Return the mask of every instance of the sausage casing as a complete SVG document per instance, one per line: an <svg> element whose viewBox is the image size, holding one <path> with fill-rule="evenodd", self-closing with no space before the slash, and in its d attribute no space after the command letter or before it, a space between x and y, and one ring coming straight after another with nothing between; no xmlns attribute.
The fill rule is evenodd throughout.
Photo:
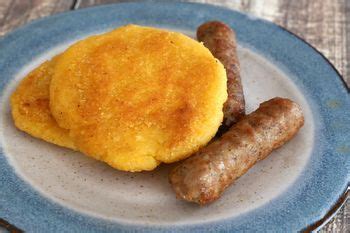
<svg viewBox="0 0 350 233"><path fill-rule="evenodd" d="M211 52L225 67L227 76L227 87L228 97L223 109L224 113L224 117L223 126L229 127L245 114L245 103L241 81L240 74L240 67L236 49L237 47L235 33L228 25L218 21L209 21L199 26L197 30L197 39L205 45Z"/></svg>
<svg viewBox="0 0 350 233"><path fill-rule="evenodd" d="M242 175L257 162L265 158L275 149L281 146L293 137L303 125L304 119L301 109L298 105L290 100L281 98L274 98L261 104L256 111L244 117L217 140L200 150L194 155L173 169L169 175L169 179L178 197L188 201L203 204L211 202L218 198L221 194L231 183Z"/></svg>

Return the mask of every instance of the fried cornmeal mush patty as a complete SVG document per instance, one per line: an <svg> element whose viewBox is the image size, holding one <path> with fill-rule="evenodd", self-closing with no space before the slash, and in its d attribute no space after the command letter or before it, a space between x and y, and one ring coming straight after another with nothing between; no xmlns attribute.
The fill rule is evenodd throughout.
<svg viewBox="0 0 350 233"><path fill-rule="evenodd" d="M153 28L133 25L127 25L107 33L90 37L80 41L70 47L57 58L50 86L50 109L59 126L69 131L76 147L85 154L121 170L130 171L153 170L160 162L171 163L186 158L203 146L214 136L223 118L223 104L227 98L225 69L202 44L180 33Z"/></svg>
<svg viewBox="0 0 350 233"><path fill-rule="evenodd" d="M53 70L53 66L55 62L56 58L45 62L28 74L20 83L14 92L11 97L11 106L12 114L16 127L25 132L33 136L54 144L72 149L75 149L74 143L70 137L67 129L60 128L51 114L49 106L49 87Z"/></svg>

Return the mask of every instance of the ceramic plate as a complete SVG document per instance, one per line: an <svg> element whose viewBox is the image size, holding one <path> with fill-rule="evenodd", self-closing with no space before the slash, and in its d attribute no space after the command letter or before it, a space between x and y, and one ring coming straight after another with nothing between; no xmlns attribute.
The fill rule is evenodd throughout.
<svg viewBox="0 0 350 233"><path fill-rule="evenodd" d="M11 33L0 40L1 142L0 167L0 218L27 232L103 232L140 230L144 232L181 231L195 232L212 231L269 231L286 232L313 228L320 223L346 190L350 176L350 101L349 92L339 74L329 62L312 47L280 27L238 12L213 6L188 3L126 3L92 8L57 15L34 22ZM255 166L226 191L221 199L210 205L202 207L177 200L167 180L167 174L172 165L161 166L153 172L133 173L119 172L100 162L88 158L79 153L64 149L34 138L15 129L10 115L9 96L21 79L34 67L67 48L73 42L89 35L101 33L129 23L159 27L179 31L194 36L197 26L206 21L214 19L224 21L236 30L239 43L239 56L242 68L242 76L248 112L258 107L258 103L276 96L291 98L302 106L305 116L305 125L297 136L289 143Z"/></svg>

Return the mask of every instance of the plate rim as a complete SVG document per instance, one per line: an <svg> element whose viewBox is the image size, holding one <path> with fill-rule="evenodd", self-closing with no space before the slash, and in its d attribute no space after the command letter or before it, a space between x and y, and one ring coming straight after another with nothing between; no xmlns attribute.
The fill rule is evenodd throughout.
<svg viewBox="0 0 350 233"><path fill-rule="evenodd" d="M346 188L345 189L342 194L322 218L312 223L305 227L302 231L305 232L318 231L333 219L335 216L345 204L350 197L350 181L349 181ZM343 86L344 86L348 93L350 93L350 88L346 82L343 76L338 70L332 62L319 50L314 46L298 35L282 26L275 24L277 26L281 29L293 36L302 41L306 44L321 56L332 68L337 74L337 76L341 81Z"/></svg>

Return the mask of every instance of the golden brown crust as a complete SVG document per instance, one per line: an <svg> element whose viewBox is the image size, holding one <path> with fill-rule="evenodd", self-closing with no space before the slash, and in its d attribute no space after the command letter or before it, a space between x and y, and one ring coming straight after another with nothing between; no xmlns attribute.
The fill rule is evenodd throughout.
<svg viewBox="0 0 350 233"><path fill-rule="evenodd" d="M85 39L68 48L58 59L50 86L50 110L60 126L70 130L70 134L79 150L92 157L105 162L117 169L131 171L152 170L161 162L169 163L186 158L208 142L215 134L223 118L222 107L227 98L226 87L226 74L223 66L202 44L182 34L159 29L134 25L127 25L107 33Z"/></svg>
<svg viewBox="0 0 350 233"><path fill-rule="evenodd" d="M169 179L178 197L188 201L195 202L199 204L206 204L217 199L226 188L228 186L243 174L257 162L265 158L275 149L281 146L293 137L303 125L304 121L303 115L299 106L290 100L281 98L275 98L261 104L259 108L254 112L244 117L219 139L201 150L171 171Z"/></svg>
<svg viewBox="0 0 350 233"><path fill-rule="evenodd" d="M11 97L11 108L14 121L17 128L35 137L39 138L57 145L73 149L76 149L72 140L69 136L69 131L65 129L60 128L50 112L49 103L49 86L51 79L53 67L55 59L45 62L31 72L21 81Z"/></svg>
<svg viewBox="0 0 350 233"><path fill-rule="evenodd" d="M224 126L229 127L240 119L245 113L245 103L240 74L240 66L237 54L237 49L235 33L228 25L218 21L209 21L199 26L197 30L197 39L202 42L211 52L225 67L227 75L227 84L228 98L224 106Z"/></svg>

